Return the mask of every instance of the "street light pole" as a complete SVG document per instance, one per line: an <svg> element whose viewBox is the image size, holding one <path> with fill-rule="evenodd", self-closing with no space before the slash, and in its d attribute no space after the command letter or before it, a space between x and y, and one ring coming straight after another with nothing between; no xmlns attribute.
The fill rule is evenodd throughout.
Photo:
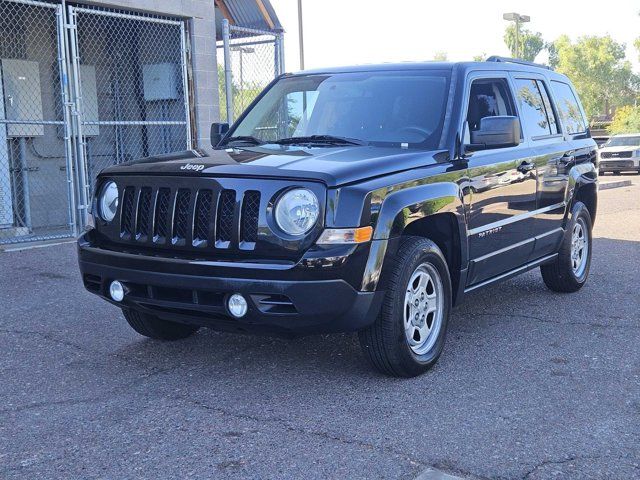
<svg viewBox="0 0 640 480"><path fill-rule="evenodd" d="M302 0L298 0L298 19L299 41L299 58L300 70L304 70L304 48L303 27L302 4Z"/></svg>
<svg viewBox="0 0 640 480"><path fill-rule="evenodd" d="M521 23L525 23L530 22L530 16L524 15L519 14L514 12L503 14L503 19L507 21L513 21L515 24L515 57L518 58L520 57L520 27Z"/></svg>

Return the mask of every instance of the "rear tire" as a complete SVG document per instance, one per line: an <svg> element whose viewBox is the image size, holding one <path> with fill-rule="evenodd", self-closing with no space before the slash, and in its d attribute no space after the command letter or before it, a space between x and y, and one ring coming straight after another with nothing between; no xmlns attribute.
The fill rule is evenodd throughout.
<svg viewBox="0 0 640 480"><path fill-rule="evenodd" d="M557 292L569 293L578 291L585 284L589 274L592 251L592 221L588 210L583 202L576 202L572 210L571 219L568 224L556 261L541 266L541 270L543 281L550 290Z"/></svg>
<svg viewBox="0 0 640 480"><path fill-rule="evenodd" d="M183 339L189 337L197 331L199 327L164 320L152 315L123 307L122 311L125 318L131 327L138 333L149 338L160 340L171 341Z"/></svg>
<svg viewBox="0 0 640 480"><path fill-rule="evenodd" d="M359 332L360 344L365 356L376 369L385 374L398 377L412 377L424 373L436 363L443 349L452 303L452 290L449 272L444 256L435 243L430 240L419 237L405 237L401 243L397 256L386 261L391 262L384 303L378 317L373 325Z"/></svg>

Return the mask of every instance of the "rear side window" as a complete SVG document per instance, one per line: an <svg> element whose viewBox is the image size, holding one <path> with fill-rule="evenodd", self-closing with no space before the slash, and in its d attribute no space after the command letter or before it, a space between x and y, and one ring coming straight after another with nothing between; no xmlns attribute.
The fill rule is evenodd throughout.
<svg viewBox="0 0 640 480"><path fill-rule="evenodd" d="M525 127L527 134L532 138L557 134L558 130L554 113L552 109L548 94L542 82L532 79L515 79L521 119Z"/></svg>
<svg viewBox="0 0 640 480"><path fill-rule="evenodd" d="M586 123L583 117L577 100L571 88L568 84L557 81L551 81L551 87L556 100L556 106L563 126L566 133L573 134L582 133L586 131Z"/></svg>

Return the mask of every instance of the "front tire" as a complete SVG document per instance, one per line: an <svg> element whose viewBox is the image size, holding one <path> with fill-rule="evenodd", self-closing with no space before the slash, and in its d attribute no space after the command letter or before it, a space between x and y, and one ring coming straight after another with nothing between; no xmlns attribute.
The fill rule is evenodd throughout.
<svg viewBox="0 0 640 480"><path fill-rule="evenodd" d="M566 232L555 262L540 266L543 280L550 290L557 292L569 293L578 291L585 284L589 274L592 251L592 221L588 210L582 202L576 202L572 210L571 219L567 226Z"/></svg>
<svg viewBox="0 0 640 480"><path fill-rule="evenodd" d="M444 256L435 243L430 240L419 237L405 237L401 243L398 255L391 261L385 299L380 313L374 324L366 329L359 332L359 338L362 349L369 362L379 371L388 375L399 377L412 377L424 373L436 363L443 350L452 302L452 290L449 272Z"/></svg>
<svg viewBox="0 0 640 480"><path fill-rule="evenodd" d="M189 337L197 331L199 327L164 320L152 315L123 307L122 311L125 318L131 327L138 333L149 338L160 340L171 341L179 340Z"/></svg>

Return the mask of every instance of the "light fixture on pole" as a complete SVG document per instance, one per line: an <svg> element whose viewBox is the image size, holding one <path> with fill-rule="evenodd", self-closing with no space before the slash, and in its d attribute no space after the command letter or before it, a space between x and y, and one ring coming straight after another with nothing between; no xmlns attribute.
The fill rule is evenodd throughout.
<svg viewBox="0 0 640 480"><path fill-rule="evenodd" d="M520 43L519 39L520 33L520 24L530 22L530 16L524 15L519 14L514 12L503 14L503 19L507 21L513 21L515 24L515 57L518 58L520 57Z"/></svg>
<svg viewBox="0 0 640 480"><path fill-rule="evenodd" d="M299 44L299 56L300 70L304 70L304 50L303 27L302 4L302 0L298 0L298 22Z"/></svg>

